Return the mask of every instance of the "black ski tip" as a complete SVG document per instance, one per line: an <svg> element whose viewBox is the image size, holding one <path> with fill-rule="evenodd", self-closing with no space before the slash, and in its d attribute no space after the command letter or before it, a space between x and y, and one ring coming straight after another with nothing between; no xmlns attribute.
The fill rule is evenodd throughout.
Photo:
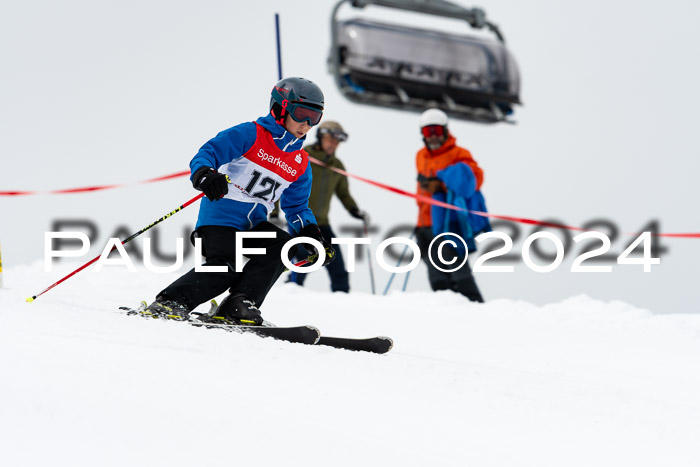
<svg viewBox="0 0 700 467"><path fill-rule="evenodd" d="M382 354L387 353L392 349L394 344L393 340L389 337L385 336L378 336L372 339L372 348L374 353Z"/></svg>
<svg viewBox="0 0 700 467"><path fill-rule="evenodd" d="M318 345L323 345L341 349L358 351L362 351L380 354L384 354L390 351L393 347L393 341L391 338L384 336L380 336L363 339L345 338L339 337L321 336L318 342Z"/></svg>
<svg viewBox="0 0 700 467"><path fill-rule="evenodd" d="M386 353L393 349L394 343L393 339L387 336L378 336L377 339L384 342L378 342L378 344L383 343L383 345L379 346L380 348L385 349L384 351L379 353Z"/></svg>

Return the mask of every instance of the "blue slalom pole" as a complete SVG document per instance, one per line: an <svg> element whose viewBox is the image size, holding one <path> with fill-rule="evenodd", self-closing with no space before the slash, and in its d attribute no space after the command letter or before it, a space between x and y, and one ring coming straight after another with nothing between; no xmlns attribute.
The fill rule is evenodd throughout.
<svg viewBox="0 0 700 467"><path fill-rule="evenodd" d="M281 46L280 31L279 18L279 14L275 12L275 22L276 38L277 52L278 74L278 79L281 81L283 77L282 72Z"/></svg>

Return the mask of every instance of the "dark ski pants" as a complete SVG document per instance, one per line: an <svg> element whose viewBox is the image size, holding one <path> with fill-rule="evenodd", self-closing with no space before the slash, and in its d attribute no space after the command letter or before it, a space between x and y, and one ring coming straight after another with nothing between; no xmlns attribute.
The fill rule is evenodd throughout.
<svg viewBox="0 0 700 467"><path fill-rule="evenodd" d="M440 271L433 266L428 258L428 250L430 243L434 237L431 227L421 227L416 229L416 237L417 243L421 251L421 258L425 262L428 269L428 276L432 290L452 290L465 296L470 300L476 302L484 302L469 265L467 261L459 270L449 273ZM457 251L446 246L443 250L443 256L448 262L458 256ZM436 250L436 245L433 245L432 257L434 261L438 262L438 256ZM457 264L462 260L457 259Z"/></svg>
<svg viewBox="0 0 700 467"><path fill-rule="evenodd" d="M206 260L203 266L228 266L228 272L197 272L193 269L175 281L158 294L157 300L173 300L185 306L190 310L228 290L232 294L244 294L259 307L274 284L285 269L281 259L281 252L284 245L291 237L288 233L265 220L246 232L276 232L276 238L248 238L243 241L243 248L266 248L266 255L250 255L248 261L241 272L235 272L235 234L240 231L232 227L220 226L202 226L194 234L202 239L202 253ZM290 251L290 258L294 255L296 248L292 247Z"/></svg>
<svg viewBox="0 0 700 467"><path fill-rule="evenodd" d="M349 292L349 276L346 270L342 254L340 248L336 247L336 254L335 259L325 267L330 277L332 291ZM307 274L292 272L289 279L293 282L303 286ZM319 228L326 239L329 241L336 236L329 225L320 225ZM306 258L297 258L298 261ZM303 253L303 248L299 250Z"/></svg>

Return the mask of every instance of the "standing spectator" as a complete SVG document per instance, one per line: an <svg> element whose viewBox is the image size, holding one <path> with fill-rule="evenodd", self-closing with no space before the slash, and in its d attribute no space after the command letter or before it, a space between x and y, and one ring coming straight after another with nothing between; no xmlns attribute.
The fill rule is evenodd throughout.
<svg viewBox="0 0 700 467"><path fill-rule="evenodd" d="M347 211L354 217L361 220L367 225L369 221L369 216L358 208L357 204L350 193L347 177L328 168L333 167L344 171L345 167L341 161L336 155L336 150L341 142L347 141L348 135L339 123L332 121L325 121L317 127L317 142L304 148L310 156L322 162L325 165L318 165L312 162L312 173L313 179L310 197L308 203L315 216L322 234L329 240L336 236L330 225L329 218L330 205L333 195L337 196ZM350 292L349 278L340 249L337 249L334 261L328 265L327 270L330 277L332 291ZM288 281L303 285L306 278L306 274L292 272Z"/></svg>
<svg viewBox="0 0 700 467"><path fill-rule="evenodd" d="M485 212L486 208L484 198L480 190L483 182L483 172L468 150L457 146L455 137L449 132L447 115L439 109L428 109L421 115L420 124L425 147L418 151L416 158L418 177L417 193L464 209ZM464 294L470 301L480 302L484 301L467 262L455 272L444 272L437 269L428 258L428 249L432 240L441 233L452 232L466 240L468 251L476 251L474 238L480 233L491 230L488 218L468 213L437 206L418 200L419 212L416 230L416 239L428 268L429 281L433 290L451 290ZM467 252L461 242L456 242L457 249L447 245L441 250L446 263L440 268L448 270L449 264L460 265ZM435 262L440 257L433 251L432 257ZM439 239L434 248L440 243Z"/></svg>

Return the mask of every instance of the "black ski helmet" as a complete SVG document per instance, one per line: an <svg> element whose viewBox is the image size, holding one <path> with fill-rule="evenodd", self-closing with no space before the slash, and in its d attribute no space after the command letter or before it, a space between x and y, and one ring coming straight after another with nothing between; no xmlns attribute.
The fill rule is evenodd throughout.
<svg viewBox="0 0 700 467"><path fill-rule="evenodd" d="M280 80L272 89L269 108L277 120L281 119L285 116L282 111L286 107L288 103L300 103L323 110L324 108L324 96L319 86L307 79L298 77L291 77Z"/></svg>

